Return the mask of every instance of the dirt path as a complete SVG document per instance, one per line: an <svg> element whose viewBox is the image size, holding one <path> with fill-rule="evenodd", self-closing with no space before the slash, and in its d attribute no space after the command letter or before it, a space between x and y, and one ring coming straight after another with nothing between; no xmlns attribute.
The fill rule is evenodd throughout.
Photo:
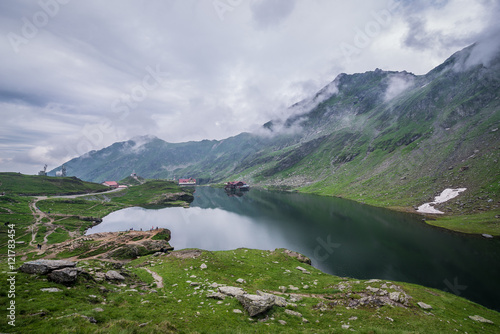
<svg viewBox="0 0 500 334"><path fill-rule="evenodd" d="M144 271L145 270L152 275L153 279L154 279L156 284L158 288L162 288L164 287L163 282L163 278L157 273L153 271L148 268L144 268L143 266Z"/></svg>

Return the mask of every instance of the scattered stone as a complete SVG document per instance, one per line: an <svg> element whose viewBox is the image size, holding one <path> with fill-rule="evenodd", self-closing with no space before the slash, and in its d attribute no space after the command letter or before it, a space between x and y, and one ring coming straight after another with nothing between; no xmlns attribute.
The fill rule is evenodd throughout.
<svg viewBox="0 0 500 334"><path fill-rule="evenodd" d="M101 308L94 308L93 311L98 312L102 312L105 311Z"/></svg>
<svg viewBox="0 0 500 334"><path fill-rule="evenodd" d="M249 294L245 294L243 295L237 296L237 298L243 306L248 312L251 317L252 317L265 312L274 306L275 303L273 298L270 296L264 296Z"/></svg>
<svg viewBox="0 0 500 334"><path fill-rule="evenodd" d="M425 310L429 310L432 309L432 306L429 305L423 302L419 302L417 303L419 307L420 305L420 309L421 308Z"/></svg>
<svg viewBox="0 0 500 334"><path fill-rule="evenodd" d="M230 297L235 297L240 296L245 294L245 291L241 288L237 287L233 287L227 286L229 287L218 287L219 292L225 295L232 296Z"/></svg>
<svg viewBox="0 0 500 334"><path fill-rule="evenodd" d="M386 317L386 319L392 322L394 322L394 319L390 318L391 317Z"/></svg>
<svg viewBox="0 0 500 334"><path fill-rule="evenodd" d="M482 234L483 237L488 238L493 238L493 236L489 234Z"/></svg>
<svg viewBox="0 0 500 334"><path fill-rule="evenodd" d="M297 265L296 269L301 271L305 274L311 274L309 271L302 267L298 266Z"/></svg>
<svg viewBox="0 0 500 334"><path fill-rule="evenodd" d="M295 316L302 318L302 314L298 312L287 309L286 308L285 313L290 315Z"/></svg>
<svg viewBox="0 0 500 334"><path fill-rule="evenodd" d="M244 279L240 278L236 280L237 283L242 284L246 283L246 281Z"/></svg>
<svg viewBox="0 0 500 334"><path fill-rule="evenodd" d="M475 316L469 316L470 319L475 321L483 323L487 323L494 324L491 320L486 319L478 315L473 315Z"/></svg>
<svg viewBox="0 0 500 334"><path fill-rule="evenodd" d="M354 316L348 319L350 321L354 321L358 319L358 317Z"/></svg>
<svg viewBox="0 0 500 334"><path fill-rule="evenodd" d="M56 283L66 285L70 285L76 282L77 280L78 274L78 270L75 268L69 267L68 267L61 269L52 271L48 275L48 279Z"/></svg>
<svg viewBox="0 0 500 334"><path fill-rule="evenodd" d="M225 299L225 295L219 292L215 293L207 294L207 298L209 298L219 300L223 300Z"/></svg>
<svg viewBox="0 0 500 334"><path fill-rule="evenodd" d="M39 290L42 290L40 291L49 292L59 292L63 291L57 288L43 288Z"/></svg>
<svg viewBox="0 0 500 334"><path fill-rule="evenodd" d="M97 320L96 319L92 317L88 317L83 315L81 315L81 317L87 320L91 323L92 323L96 324L97 322Z"/></svg>
<svg viewBox="0 0 500 334"><path fill-rule="evenodd" d="M279 289L282 293L285 293L287 291L287 287L283 286L279 286L278 290Z"/></svg>
<svg viewBox="0 0 500 334"><path fill-rule="evenodd" d="M302 300L303 298L299 296L295 295L291 295L289 299L290 302L292 303L296 303Z"/></svg>
<svg viewBox="0 0 500 334"><path fill-rule="evenodd" d="M108 280L117 280L121 281L125 280L124 276L123 276L119 273L116 271L112 270L105 272L105 278Z"/></svg>
<svg viewBox="0 0 500 334"><path fill-rule="evenodd" d="M288 323L286 321L282 320L278 320L278 321L281 325L285 325Z"/></svg>
<svg viewBox="0 0 500 334"><path fill-rule="evenodd" d="M365 289L371 292L376 293L380 291L380 289L378 288L374 288L370 286L369 286Z"/></svg>
<svg viewBox="0 0 500 334"><path fill-rule="evenodd" d="M302 322L305 323L309 323L309 322L306 318L302 318Z"/></svg>
<svg viewBox="0 0 500 334"><path fill-rule="evenodd" d="M198 282L192 282L191 281L190 286L196 286L196 287L200 285L200 283Z"/></svg>
<svg viewBox="0 0 500 334"><path fill-rule="evenodd" d="M200 267L200 269L201 269L204 270L202 269L207 269L207 265L204 263L202 263Z"/></svg>
<svg viewBox="0 0 500 334"><path fill-rule="evenodd" d="M350 327L350 325L344 324L342 325L342 329L349 329Z"/></svg>
<svg viewBox="0 0 500 334"><path fill-rule="evenodd" d="M33 261L29 261L24 263L19 269L19 271L30 274L39 274L43 275L47 274L52 271L61 269L69 267L75 267L76 263L72 261L60 260L37 260Z"/></svg>
<svg viewBox="0 0 500 334"><path fill-rule="evenodd" d="M289 289L293 291L295 291L299 290L299 288L292 285L289 285Z"/></svg>
<svg viewBox="0 0 500 334"><path fill-rule="evenodd" d="M243 312L241 310L237 309L233 309L233 313L242 314Z"/></svg>

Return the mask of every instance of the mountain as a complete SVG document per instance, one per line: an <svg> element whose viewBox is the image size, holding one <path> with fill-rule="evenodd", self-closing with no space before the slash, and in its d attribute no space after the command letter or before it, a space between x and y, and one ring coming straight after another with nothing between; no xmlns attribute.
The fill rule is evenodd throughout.
<svg viewBox="0 0 500 334"><path fill-rule="evenodd" d="M257 134L244 133L227 139L173 144L154 137L142 137L112 145L99 151L94 151L65 163L67 173L89 181L121 180L134 170L141 176L150 178L195 177L203 183L216 182L232 179L244 179L254 185L264 185L280 189L294 189L317 194L340 196L375 205L408 207L431 201L436 194L449 187L464 187L469 189L456 200L446 204L445 210L464 212L498 209L500 198L500 180L498 164L500 143L500 53L486 53L483 44L474 44L454 54L442 64L425 75L379 70L355 74L341 74L315 95L290 107L288 119L268 121Z"/></svg>

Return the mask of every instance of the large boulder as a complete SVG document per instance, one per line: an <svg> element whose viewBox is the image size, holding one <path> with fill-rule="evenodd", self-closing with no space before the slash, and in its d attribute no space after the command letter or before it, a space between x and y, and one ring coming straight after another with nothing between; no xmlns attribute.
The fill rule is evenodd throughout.
<svg viewBox="0 0 500 334"><path fill-rule="evenodd" d="M61 269L69 267L72 268L76 266L75 262L63 260L36 260L34 261L29 261L24 263L19 269L19 271L30 274L38 274L45 275L52 271Z"/></svg>
<svg viewBox="0 0 500 334"><path fill-rule="evenodd" d="M54 282L65 285L70 285L76 282L76 281L78 277L79 270L75 268L67 267L62 269L56 270L53 271L48 274L48 279Z"/></svg>
<svg viewBox="0 0 500 334"><path fill-rule="evenodd" d="M265 312L274 306L275 302L274 298L271 296L262 296L250 294L246 294L237 296L237 298L250 315L252 317Z"/></svg>

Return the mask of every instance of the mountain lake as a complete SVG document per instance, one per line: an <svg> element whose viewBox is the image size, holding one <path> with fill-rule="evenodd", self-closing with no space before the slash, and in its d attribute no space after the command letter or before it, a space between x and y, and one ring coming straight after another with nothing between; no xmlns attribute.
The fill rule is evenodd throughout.
<svg viewBox="0 0 500 334"><path fill-rule="evenodd" d="M500 312L500 240L458 233L430 226L422 222L422 216L398 212L366 205L343 199L293 193L275 192L253 189L248 192L230 196L222 189L197 186L194 201L189 209L181 208L148 209L133 207L114 212L104 218L102 223L88 230L87 234L141 229L146 230L158 227L171 229L172 235L171 245L176 249L195 248L214 251L247 248L270 250L277 248L285 248L299 252L311 258L313 266L333 275L363 279L377 278L384 280L409 282L450 292Z"/></svg>

